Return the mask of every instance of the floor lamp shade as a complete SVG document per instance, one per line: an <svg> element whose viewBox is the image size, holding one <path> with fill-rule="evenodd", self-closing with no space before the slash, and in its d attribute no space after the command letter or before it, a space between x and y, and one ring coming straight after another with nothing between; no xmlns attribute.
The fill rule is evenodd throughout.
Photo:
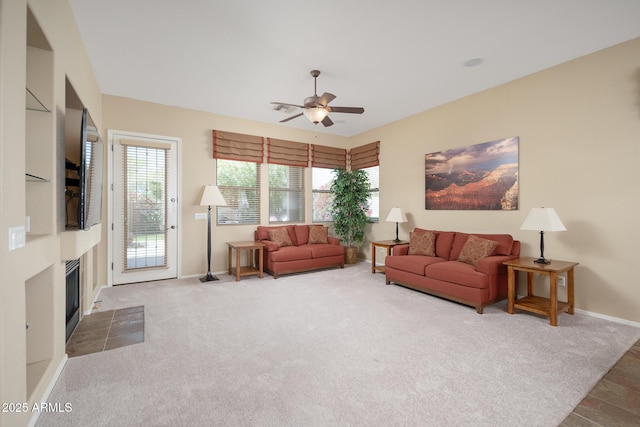
<svg viewBox="0 0 640 427"><path fill-rule="evenodd" d="M207 241L207 255L208 269L206 275L200 279L201 282L205 282L217 280L219 279L211 274L211 210L212 206L226 206L227 204L218 187L214 185L208 185L204 186L200 202L200 206L208 206L208 213L207 220L208 218Z"/></svg>
<svg viewBox="0 0 640 427"><path fill-rule="evenodd" d="M396 237L394 241L399 242L400 240L398 236L398 224L401 223L407 222L406 216L400 207L393 207L389 213L385 221L390 222L396 222Z"/></svg>
<svg viewBox="0 0 640 427"><path fill-rule="evenodd" d="M554 208L546 208L542 207L532 209L521 226L521 230L534 230L540 232L540 258L534 262L548 265L551 261L544 259L544 231L566 231L566 228L559 217Z"/></svg>
<svg viewBox="0 0 640 427"><path fill-rule="evenodd" d="M200 206L226 206L227 204L218 187L214 185L205 185L203 189L202 196L200 202Z"/></svg>

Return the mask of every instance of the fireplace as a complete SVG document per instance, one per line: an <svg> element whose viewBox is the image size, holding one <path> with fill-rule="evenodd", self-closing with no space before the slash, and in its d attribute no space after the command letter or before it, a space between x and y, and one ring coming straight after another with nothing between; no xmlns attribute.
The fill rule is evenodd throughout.
<svg viewBox="0 0 640 427"><path fill-rule="evenodd" d="M79 322L80 316L80 259L66 261L66 340L68 340Z"/></svg>

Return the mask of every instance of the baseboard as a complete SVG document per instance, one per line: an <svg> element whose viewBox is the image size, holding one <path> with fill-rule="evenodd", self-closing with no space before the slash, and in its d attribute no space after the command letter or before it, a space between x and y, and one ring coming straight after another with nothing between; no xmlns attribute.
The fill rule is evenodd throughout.
<svg viewBox="0 0 640 427"><path fill-rule="evenodd" d="M47 402L52 391L68 360L68 355L65 353L57 368L42 397L40 401L43 403ZM28 424L28 427L34 427L38 420L41 412L37 411L34 411Z"/></svg>
<svg viewBox="0 0 640 427"><path fill-rule="evenodd" d="M599 318L617 323L624 324L635 327L640 328L640 322L636 322L625 319L618 318L598 313L588 311L575 308L574 312L586 315L593 317Z"/></svg>

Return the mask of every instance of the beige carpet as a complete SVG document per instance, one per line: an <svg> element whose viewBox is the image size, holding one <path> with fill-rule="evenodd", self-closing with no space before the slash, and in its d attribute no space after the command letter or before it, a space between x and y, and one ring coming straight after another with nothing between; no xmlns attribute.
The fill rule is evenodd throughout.
<svg viewBox="0 0 640 427"><path fill-rule="evenodd" d="M560 315L558 328L550 327L546 318L524 313L507 314L504 302L487 308L482 316L470 308L397 286L385 286L383 274L371 275L370 264L363 263L345 268L273 278L246 278L239 282L224 274L220 282L201 283L197 278L121 286L103 290L100 310L145 305L145 343L70 359L50 395L49 402L73 405L70 413L42 413L37 426L334 426L400 425L405 426L557 426L640 335L640 329L584 315Z"/></svg>

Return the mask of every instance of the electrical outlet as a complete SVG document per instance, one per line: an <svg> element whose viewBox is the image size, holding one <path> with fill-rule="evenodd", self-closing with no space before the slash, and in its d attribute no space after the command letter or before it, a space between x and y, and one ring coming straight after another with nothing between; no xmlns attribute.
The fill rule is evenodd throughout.
<svg viewBox="0 0 640 427"><path fill-rule="evenodd" d="M566 286L566 277L563 275L557 277L557 281L558 285L563 287Z"/></svg>

